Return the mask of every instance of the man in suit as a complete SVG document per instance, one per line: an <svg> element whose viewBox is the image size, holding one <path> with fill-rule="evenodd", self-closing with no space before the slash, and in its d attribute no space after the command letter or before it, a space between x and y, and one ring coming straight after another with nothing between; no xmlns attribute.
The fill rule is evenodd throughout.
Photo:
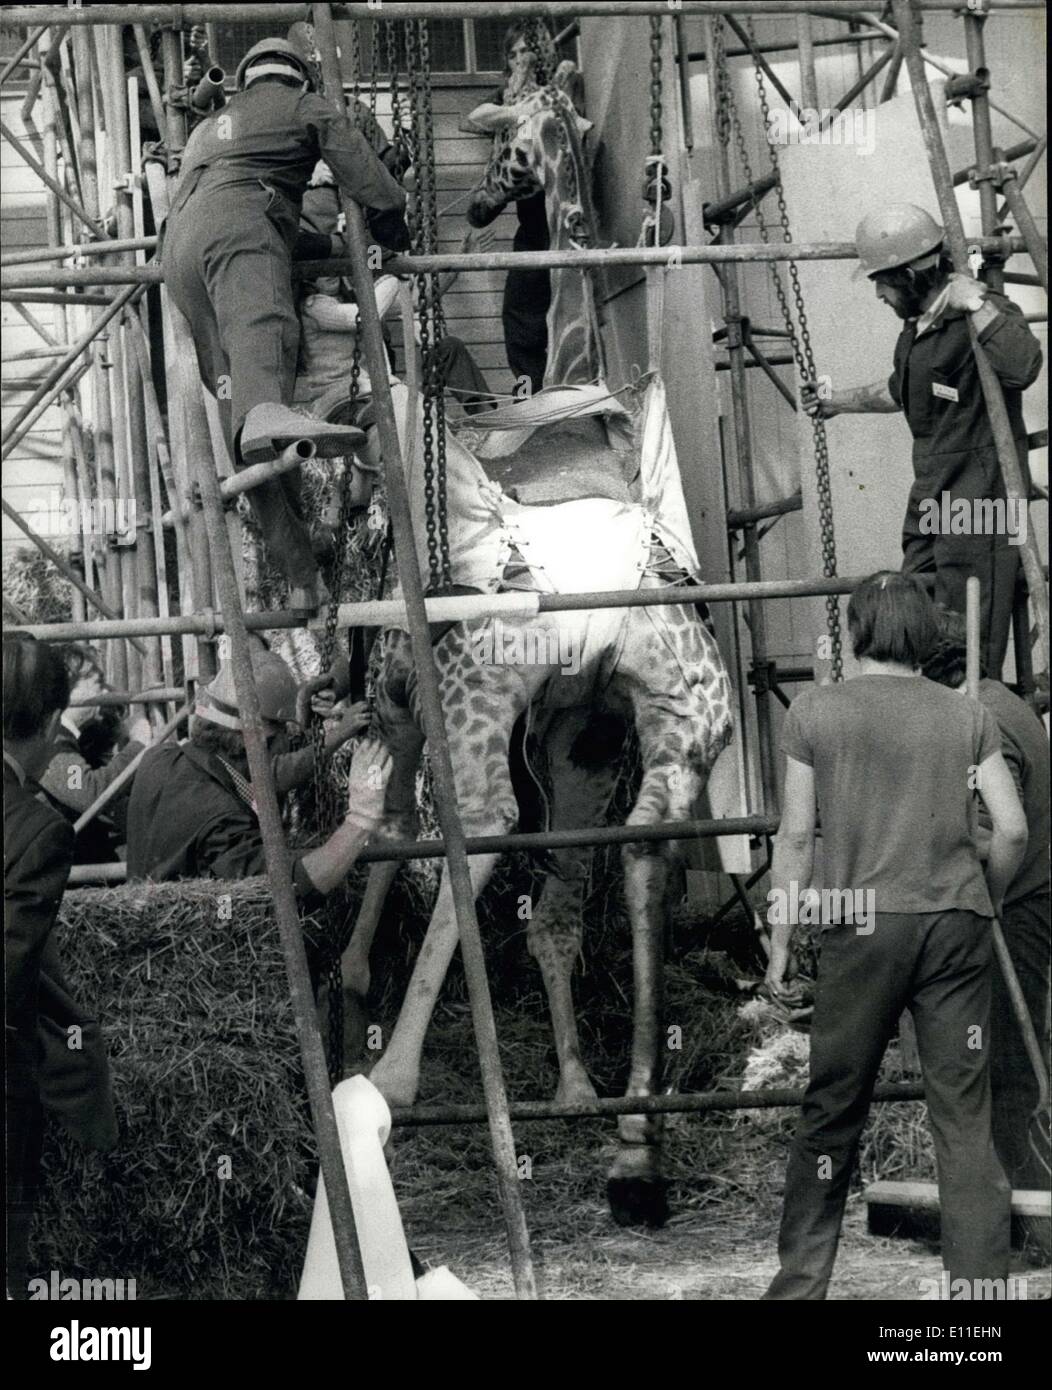
<svg viewBox="0 0 1052 1390"><path fill-rule="evenodd" d="M74 837L70 823L38 796L37 780L46 769L56 728L69 699L68 674L56 649L19 634L5 635L3 643L5 1038L7 1285L10 1298L26 1299L28 1242L39 1182L43 1106L48 1090L62 1094L62 1117L73 1132L100 1148L110 1147L117 1139L106 1065L95 1025L77 1007L62 982L53 931L72 862ZM62 1030L73 1023L84 1030L80 1050L62 1046L61 1077L56 1069ZM54 1013L49 1026L41 1015L45 1003Z"/></svg>

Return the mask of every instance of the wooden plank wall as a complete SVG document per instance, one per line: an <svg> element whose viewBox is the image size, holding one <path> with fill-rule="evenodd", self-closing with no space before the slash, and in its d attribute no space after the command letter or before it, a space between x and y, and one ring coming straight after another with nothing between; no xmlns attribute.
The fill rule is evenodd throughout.
<svg viewBox="0 0 1052 1390"><path fill-rule="evenodd" d="M489 87L476 84L435 86L432 93L439 208L439 249L456 252L469 228L465 214L467 195L482 175L491 150L491 138L464 134L457 128L462 117L489 96ZM467 343L494 392L510 392L513 384L504 349L501 311L504 271L496 270L461 274L444 299L447 331ZM492 225L495 236L493 251L510 251L517 224L516 212L509 207ZM377 116L386 130L391 131L390 93L380 91L377 102Z"/></svg>

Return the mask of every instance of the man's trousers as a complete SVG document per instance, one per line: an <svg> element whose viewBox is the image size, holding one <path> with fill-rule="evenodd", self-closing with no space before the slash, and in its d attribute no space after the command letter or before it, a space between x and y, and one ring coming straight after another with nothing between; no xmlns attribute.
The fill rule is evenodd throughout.
<svg viewBox="0 0 1052 1390"><path fill-rule="evenodd" d="M1020 549L1002 536L933 535L920 533L917 514L911 507L903 531L903 573L935 575L933 597L936 602L963 616L965 612L967 579L973 575L980 580L980 632L986 672L992 679L1000 679L1009 640L1016 587L1021 577Z"/></svg>
<svg viewBox="0 0 1052 1390"><path fill-rule="evenodd" d="M823 933L811 1037L811 1074L788 1166L779 1244L781 1267L765 1297L780 1300L824 1299L837 1252L842 1217L859 1141L884 1052L905 1007L913 1016L937 1161L941 1212L943 1262L952 1280L1004 1279L1008 1275L1010 1190L992 1145L989 1075L992 950L990 920L960 910L931 914L875 914L868 936L852 924L831 927Z"/></svg>
<svg viewBox="0 0 1052 1390"><path fill-rule="evenodd" d="M1030 1145L1031 1117L1038 1102L1038 1085L1000 966L994 963L992 979L991 1027L992 1031L991 1073L993 1137L998 1157L1013 1188L1047 1190L1050 1179ZM1002 919L1005 940L1023 992L1029 1015L1046 1060L1049 1054L1048 1013L1050 950L1050 897L1047 893L1034 895L1005 906Z"/></svg>
<svg viewBox="0 0 1052 1390"><path fill-rule="evenodd" d="M191 326L201 378L217 400L230 457L237 463L236 438L250 409L262 403L292 403L300 329L292 294L290 248L296 236L295 210L275 191L255 182L213 187L203 178L186 201L176 206L164 231L163 260L167 288ZM294 470L249 491L248 497L271 559L292 586L312 584L317 573L301 498L300 470Z"/></svg>
<svg viewBox="0 0 1052 1390"><path fill-rule="evenodd" d="M20 1085L12 1085L9 1078L5 1099L6 1124L5 1167L6 1207L6 1280L8 1294L16 1301L28 1300L28 1251L30 1234L40 1186L40 1167L42 1144L43 1112L40 1100Z"/></svg>

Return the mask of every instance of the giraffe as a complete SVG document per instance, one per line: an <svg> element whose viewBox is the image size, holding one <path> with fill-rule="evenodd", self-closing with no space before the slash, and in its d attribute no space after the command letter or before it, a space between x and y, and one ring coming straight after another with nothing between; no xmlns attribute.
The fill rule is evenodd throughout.
<svg viewBox="0 0 1052 1390"><path fill-rule="evenodd" d="M516 660L480 659L480 647L494 619L454 624L433 644L462 824L468 837L508 833L517 825L518 809L508 764L513 730L524 715L540 735L549 761L551 829L585 829L602 822L615 786L625 721L635 723L642 766L641 784L627 822L636 827L689 818L717 755L733 736L730 682L706 616L687 604L596 612L580 619L583 649L590 652L584 671L569 676L557 655L569 614L539 615L503 623L519 643ZM582 947L581 912L592 858L588 849L561 849L527 924L527 948L540 967L549 1003L559 1075L555 1099L563 1103L586 1102L596 1096L583 1059L570 981ZM549 198L553 247L591 236L576 115L558 89L548 88L531 98L532 113L498 155L499 171L488 170L475 205L496 215L496 199L535 190L518 171L527 163ZM671 842L642 841L623 848L624 889L633 942L633 1031L627 1095L650 1096L660 1084L663 956L671 868L680 847ZM416 1101L425 1036L459 935L447 873L443 873L436 904L393 1032L370 1077L392 1105ZM425 739L408 634L388 631L376 697L376 719L393 757L381 836L396 839L414 835L416 774ZM662 1118L636 1114L618 1120L618 1149L607 1177L608 1202L618 1223L662 1225L667 1215L666 1183L661 1170ZM578 271L553 273L549 375L581 383L596 376L601 354L590 293ZM341 966L349 1013L363 1019L372 939L396 864L373 865L362 906ZM598 501L643 538L636 584L645 589L690 581L695 573L675 559L654 517L640 504L623 505ZM463 496L465 479L484 497L495 491L479 460L452 433L447 442L450 497ZM540 525L555 524L557 507L516 507L497 487L498 529L530 513L545 513ZM410 442L405 387L393 386L403 449L413 466L421 450ZM474 893L481 893L499 857L489 854L469 859ZM419 475L410 472L410 494L419 541L425 530ZM664 421L662 394L657 414L633 425L637 456L653 420ZM464 530L471 537L487 535L476 516ZM538 426L541 440L557 435L556 425ZM564 504L587 511L594 498ZM604 440L603 421L588 418ZM451 533L460 519L450 510Z"/></svg>
<svg viewBox="0 0 1052 1390"><path fill-rule="evenodd" d="M592 124L578 113L568 94L577 72L574 63L562 62L551 83L519 97L516 108L521 114L517 127L496 133L492 156L468 203L467 218L472 227L484 227L494 220L509 202L523 200L542 189L545 194L550 250L578 249L594 244L594 215L591 205L584 141ZM602 372L601 346L597 331L592 275L571 268L555 268L550 272L552 292L548 316L549 340L544 387L594 380Z"/></svg>

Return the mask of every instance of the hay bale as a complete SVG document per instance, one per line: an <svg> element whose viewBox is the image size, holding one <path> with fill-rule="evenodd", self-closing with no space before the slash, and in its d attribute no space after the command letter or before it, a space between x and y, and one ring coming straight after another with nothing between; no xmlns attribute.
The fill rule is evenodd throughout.
<svg viewBox="0 0 1052 1390"><path fill-rule="evenodd" d="M3 566L2 581L4 596L32 623L70 622L72 615L72 587L56 568L53 563L34 547L21 547L9 555Z"/></svg>
<svg viewBox="0 0 1052 1390"><path fill-rule="evenodd" d="M44 1163L45 1178L33 1249L35 1267L76 1276L136 1278L138 1296L190 1299L280 1299L293 1295L306 1243L315 1157L279 937L265 880L139 885L67 892L60 917L60 948L74 994L102 1017L121 1128L119 1146L108 1155L89 1154L50 1125Z"/></svg>

